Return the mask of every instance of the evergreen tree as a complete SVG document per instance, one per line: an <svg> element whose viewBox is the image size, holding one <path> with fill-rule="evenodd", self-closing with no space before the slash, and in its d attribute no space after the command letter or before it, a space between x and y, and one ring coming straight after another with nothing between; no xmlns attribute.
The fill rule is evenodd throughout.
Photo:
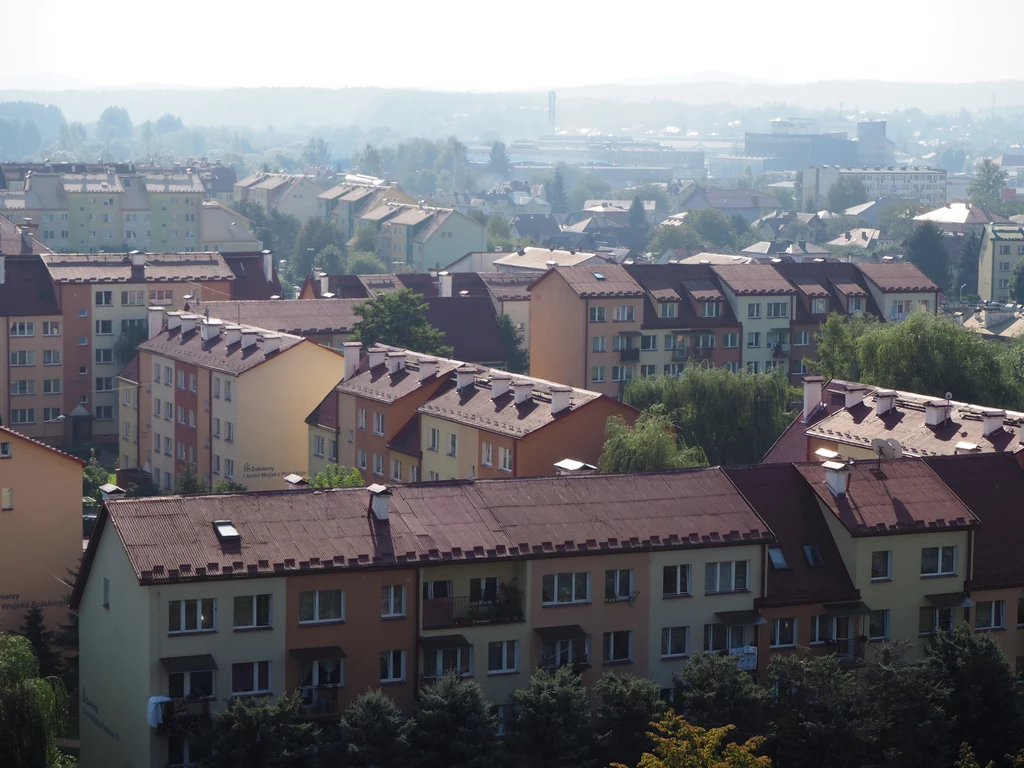
<svg viewBox="0 0 1024 768"><path fill-rule="evenodd" d="M502 314L497 319L499 333L502 337L506 355L507 369L510 373L527 374L529 369L529 352L523 348L521 335L508 315Z"/></svg>
<svg viewBox="0 0 1024 768"><path fill-rule="evenodd" d="M416 765L415 754L410 738L414 725L388 696L378 690L361 694L342 715L341 726L346 742L345 768L412 768Z"/></svg>
<svg viewBox="0 0 1024 768"><path fill-rule="evenodd" d="M606 439L599 461L599 470L604 473L630 472L660 470L707 466L707 458L700 446L688 447L677 437L675 428L661 404L657 404L639 414L634 425L630 425L620 416L613 416L608 419L606 427Z"/></svg>
<svg viewBox="0 0 1024 768"><path fill-rule="evenodd" d="M17 633L29 640L38 664L39 676L46 678L59 676L63 670L62 658L60 652L55 650L56 640L55 633L46 627L42 611L39 607L32 607L26 613Z"/></svg>
<svg viewBox="0 0 1024 768"><path fill-rule="evenodd" d="M59 680L40 676L39 665L33 653L31 641L24 637L0 633L0 754L4 768L58 768L66 763L57 747L56 740L64 731L68 704L67 693Z"/></svg>
<svg viewBox="0 0 1024 768"><path fill-rule="evenodd" d="M1009 285L1010 301L1016 304L1024 304L1024 277L1021 276L1024 274L1024 258L1016 263L1011 276Z"/></svg>
<svg viewBox="0 0 1024 768"><path fill-rule="evenodd" d="M315 265L331 275L343 273L347 265L345 256L341 248L337 245L330 244L321 249L317 254L315 258Z"/></svg>
<svg viewBox="0 0 1024 768"><path fill-rule="evenodd" d="M77 611L69 609L67 616L67 623L58 623L58 627L53 636L54 644L63 654L63 677L66 688L72 692L77 691L79 682L79 619ZM77 581L80 570L68 569L68 586L72 588ZM70 605L70 592L65 598Z"/></svg>
<svg viewBox="0 0 1024 768"><path fill-rule="evenodd" d="M858 176L841 176L828 191L828 211L841 212L851 207L867 202L867 190Z"/></svg>
<svg viewBox="0 0 1024 768"><path fill-rule="evenodd" d="M978 272L981 244L981 237L975 232L965 237L956 263L954 292L957 299L961 297L974 297L978 295Z"/></svg>
<svg viewBox="0 0 1024 768"><path fill-rule="evenodd" d="M759 735L767 735L769 728L769 691L754 683L749 673L738 669L735 658L709 653L698 653L690 661L675 677L674 703L676 711L691 723L712 729L734 724L737 739L745 739Z"/></svg>
<svg viewBox="0 0 1024 768"><path fill-rule="evenodd" d="M595 716L595 730L603 761L631 764L637 762L643 753L652 746L648 733L651 723L661 719L666 710L666 704L660 695L660 689L655 683L645 677L621 676L606 672L595 685L595 691L600 697L600 703Z"/></svg>
<svg viewBox="0 0 1024 768"><path fill-rule="evenodd" d="M644 249L647 244L648 223L642 201L639 196L634 196L629 210L628 221L623 238L624 242L629 248L639 251Z"/></svg>
<svg viewBox="0 0 1024 768"><path fill-rule="evenodd" d="M940 230L934 225L928 222L924 222L919 225L905 243L907 259L916 266L938 285L943 292L948 292L950 281L950 271L949 256Z"/></svg>
<svg viewBox="0 0 1024 768"><path fill-rule="evenodd" d="M426 354L450 357L452 352L451 347L444 345L445 336L443 332L430 325L426 318L427 305L421 296L406 287L390 293L379 294L354 306L353 311L360 319L353 326L353 339L361 342L367 348L379 343L399 347Z"/></svg>
<svg viewBox="0 0 1024 768"><path fill-rule="evenodd" d="M591 765L592 729L589 696L579 677L566 665L554 671L539 669L534 672L527 687L515 690L510 698L514 713L513 733L509 749L532 768L580 768Z"/></svg>
<svg viewBox="0 0 1024 768"><path fill-rule="evenodd" d="M568 212L568 204L563 176L560 168L556 168L553 178L548 182L545 183L545 197L551 208L552 214L562 214Z"/></svg>
<svg viewBox="0 0 1024 768"><path fill-rule="evenodd" d="M976 168L974 177L968 188L968 194L975 205L991 206L1001 201L1001 190L1007 185L1007 173L990 158L984 158Z"/></svg>
<svg viewBox="0 0 1024 768"><path fill-rule="evenodd" d="M257 699L228 698L227 708L214 716L206 741L208 747L206 756L200 761L201 768L305 768L312 765L318 749L324 742L322 731L316 724L303 717L298 693L276 699Z"/></svg>
<svg viewBox="0 0 1024 768"><path fill-rule="evenodd" d="M412 733L412 745L418 755L420 768L489 768L495 764L497 750L496 721L491 714L482 689L478 683L452 674L442 678L421 690Z"/></svg>
<svg viewBox="0 0 1024 768"><path fill-rule="evenodd" d="M509 173L510 161L506 146L503 141L495 141L491 148L489 158L488 169L490 173L502 179L506 179Z"/></svg>

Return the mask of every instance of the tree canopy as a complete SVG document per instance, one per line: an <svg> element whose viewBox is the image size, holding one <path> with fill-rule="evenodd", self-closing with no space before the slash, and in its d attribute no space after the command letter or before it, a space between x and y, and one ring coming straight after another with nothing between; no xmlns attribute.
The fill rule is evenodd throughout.
<svg viewBox="0 0 1024 768"><path fill-rule="evenodd" d="M647 471L706 466L708 462L704 451L699 447L688 447L676 436L676 429L660 402L640 414L634 425L630 425L620 416L613 416L608 419L606 427L606 439L599 461L599 471L606 473Z"/></svg>
<svg viewBox="0 0 1024 768"><path fill-rule="evenodd" d="M1001 202L1001 190L1007 185L1007 173L990 158L984 158L975 170L975 174L968 187L968 193L973 203L980 205L991 206Z"/></svg>
<svg viewBox="0 0 1024 768"><path fill-rule="evenodd" d="M408 768L415 757L410 737L415 726L405 715L392 699L381 691L375 690L360 695L344 712L341 719L341 728L345 738L346 752L343 764L347 768Z"/></svg>
<svg viewBox="0 0 1024 768"><path fill-rule="evenodd" d="M944 242L941 231L933 224L925 222L918 225L912 234L905 242L907 260L915 265L938 285L942 291L948 294L950 283L950 270L949 255Z"/></svg>
<svg viewBox="0 0 1024 768"><path fill-rule="evenodd" d="M506 179L509 173L510 161L506 146L503 141L495 141L491 148L489 157L488 170L496 176L502 179Z"/></svg>
<svg viewBox="0 0 1024 768"><path fill-rule="evenodd" d="M736 738L744 739L768 733L769 727L769 711L770 695L767 689L756 684L748 673L738 669L735 658L709 653L698 653L675 675L674 704L676 711L690 722L701 727L713 728L731 725L736 727Z"/></svg>
<svg viewBox="0 0 1024 768"><path fill-rule="evenodd" d="M568 203L563 176L560 168L556 168L553 178L544 185L545 197L551 208L551 212L557 214L568 212Z"/></svg>
<svg viewBox="0 0 1024 768"><path fill-rule="evenodd" d="M703 728L687 722L683 717L668 713L652 725L651 737L654 743L653 751L644 754L636 768L771 768L773 762L766 756L758 754L765 741L763 737L753 737L740 745L731 739L735 727L731 725L713 728ZM621 764L614 764L611 768L627 768Z"/></svg>
<svg viewBox="0 0 1024 768"><path fill-rule="evenodd" d="M348 273L357 275L372 274L384 274L388 271L386 265L378 258L374 252L356 251L351 253L348 259Z"/></svg>
<svg viewBox="0 0 1024 768"><path fill-rule="evenodd" d="M511 699L514 715L514 737L509 745L512 751L528 765L540 768L580 768L591 763L592 725L589 695L580 678L569 666L563 666L554 671L538 668L531 676L528 685L513 692Z"/></svg>
<svg viewBox="0 0 1024 768"><path fill-rule="evenodd" d="M202 768L303 768L309 764L324 740L321 728L303 716L298 693L276 699L250 699L234 697L228 699L226 709L215 714L206 739L209 749L200 763Z"/></svg>
<svg viewBox="0 0 1024 768"><path fill-rule="evenodd" d="M480 684L451 673L420 690L418 706L414 716L413 742L419 761L419 768L491 768L495 763L498 751L495 717L489 713L489 707Z"/></svg>
<svg viewBox="0 0 1024 768"><path fill-rule="evenodd" d="M663 716L667 708L666 702L661 698L659 686L647 678L607 673L600 678L594 688L601 700L594 717L596 741L602 755L602 760L627 764L636 761L653 745L647 732L649 725Z"/></svg>
<svg viewBox="0 0 1024 768"><path fill-rule="evenodd" d="M503 313L497 319L499 333L502 339L506 357L507 370L511 373L527 374L529 370L529 353L523 346L523 338L510 317Z"/></svg>
<svg viewBox="0 0 1024 768"><path fill-rule="evenodd" d="M59 768L65 764L65 760L57 748L56 739L64 730L68 704L66 691L58 678L40 678L39 666L29 640L23 636L0 634L0 751L5 766L12 768Z"/></svg>
<svg viewBox="0 0 1024 768"><path fill-rule="evenodd" d="M326 488L361 487L366 483L356 467L349 468L333 463L327 465L324 470L316 474L310 483L311 487L324 489Z"/></svg>
<svg viewBox="0 0 1024 768"><path fill-rule="evenodd" d="M423 296L405 288L387 294L380 294L356 305L352 311L360 318L353 326L353 339L361 342L367 348L379 343L399 347L426 354L450 357L453 349L444 344L445 334L429 324L426 317L427 305L423 300Z"/></svg>
<svg viewBox="0 0 1024 768"><path fill-rule="evenodd" d="M829 211L841 212L851 207L867 202L867 191L859 176L840 175L839 179L829 189L827 197Z"/></svg>

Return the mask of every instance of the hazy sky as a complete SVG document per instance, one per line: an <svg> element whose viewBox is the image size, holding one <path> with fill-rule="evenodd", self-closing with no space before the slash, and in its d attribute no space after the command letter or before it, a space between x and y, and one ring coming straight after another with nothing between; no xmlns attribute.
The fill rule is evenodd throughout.
<svg viewBox="0 0 1024 768"><path fill-rule="evenodd" d="M975 3L914 0L732 0L589 0L521 0L515 3L456 0L298 0L242 2L235 0L33 0L4 15L6 54L0 76L3 86L25 76L54 73L104 85L161 84L195 86L371 86L471 90L534 89L614 82L686 78L705 71L787 82L839 79L964 82L993 79L1024 79L1024 60L1016 33L996 40L1003 21L1016 30L1023 0L981 0Z"/></svg>

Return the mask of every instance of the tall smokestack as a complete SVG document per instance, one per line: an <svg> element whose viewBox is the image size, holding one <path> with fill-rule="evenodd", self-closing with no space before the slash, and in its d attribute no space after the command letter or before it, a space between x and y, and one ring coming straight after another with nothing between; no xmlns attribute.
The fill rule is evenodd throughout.
<svg viewBox="0 0 1024 768"><path fill-rule="evenodd" d="M550 135L554 135L556 131L556 95L555 91L550 91L548 95L548 131Z"/></svg>

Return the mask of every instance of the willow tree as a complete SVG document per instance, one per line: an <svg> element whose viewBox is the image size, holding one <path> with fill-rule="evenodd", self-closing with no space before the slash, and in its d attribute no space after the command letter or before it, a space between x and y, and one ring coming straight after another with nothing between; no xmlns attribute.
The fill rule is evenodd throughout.
<svg viewBox="0 0 1024 768"><path fill-rule="evenodd" d="M699 447L687 447L677 435L675 428L662 406L658 404L643 412L632 426L619 416L609 418L606 427L606 440L599 461L599 470L606 473L648 471L704 466L708 463L703 450Z"/></svg>
<svg viewBox="0 0 1024 768"><path fill-rule="evenodd" d="M64 764L64 758L57 748L56 739L65 727L68 703L66 690L58 678L39 678L39 667L29 640L25 637L0 634L0 753L7 768L57 768Z"/></svg>

